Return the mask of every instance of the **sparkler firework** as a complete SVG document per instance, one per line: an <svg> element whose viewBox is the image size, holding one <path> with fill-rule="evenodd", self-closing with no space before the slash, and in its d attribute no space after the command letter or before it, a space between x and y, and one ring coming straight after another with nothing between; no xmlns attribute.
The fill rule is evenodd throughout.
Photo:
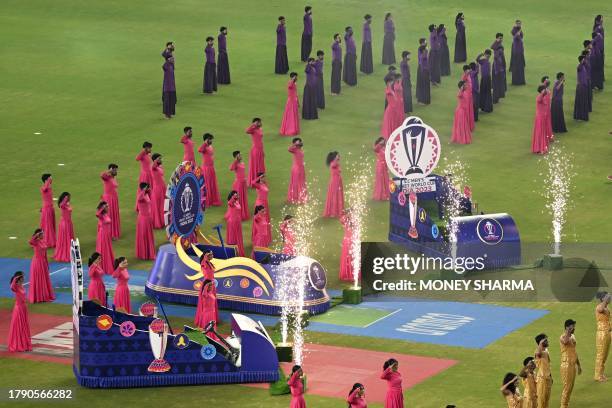
<svg viewBox="0 0 612 408"><path fill-rule="evenodd" d="M448 178L448 192L443 203L444 209L444 219L446 223L448 232L448 239L451 245L451 257L455 260L457 252L457 234L459 229L458 224L458 218L461 214L461 197L459 192L463 190L463 186L467 185L468 180L467 173L467 167L464 163L457 159L451 160L444 158L444 173Z"/></svg>

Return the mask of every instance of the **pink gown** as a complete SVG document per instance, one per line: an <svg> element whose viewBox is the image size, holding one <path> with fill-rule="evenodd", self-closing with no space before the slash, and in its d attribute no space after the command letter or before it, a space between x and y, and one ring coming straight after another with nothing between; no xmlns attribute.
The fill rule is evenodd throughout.
<svg viewBox="0 0 612 408"><path fill-rule="evenodd" d="M404 406L402 384L402 375L398 372L393 372L391 367L389 367L382 373L380 378L386 380L388 385L384 408L403 408Z"/></svg>
<svg viewBox="0 0 612 408"><path fill-rule="evenodd" d="M546 106L545 111L546 136L547 136L548 143L552 142L554 139L552 128L551 105L551 92L547 92L545 96L544 97L544 102Z"/></svg>
<svg viewBox="0 0 612 408"><path fill-rule="evenodd" d="M113 272L113 278L115 278L117 283L116 284L115 292L113 302L116 309L123 308L127 313L131 313L130 293L128 285L129 277L128 269L119 267Z"/></svg>
<svg viewBox="0 0 612 408"><path fill-rule="evenodd" d="M195 163L194 146L194 144L192 138L185 135L183 135L180 140L180 143L184 144L183 145L184 150L183 157L183 162L186 162Z"/></svg>
<svg viewBox="0 0 612 408"><path fill-rule="evenodd" d="M373 149L376 155L376 164L375 181L373 195L373 199L379 201L385 201L389 200L390 193L389 186L389 178L387 166L385 158L385 147L378 144L376 144Z"/></svg>
<svg viewBox="0 0 612 408"><path fill-rule="evenodd" d="M202 154L202 164L201 169L205 181L206 195L206 207L215 206L220 206L221 202L217 179L214 164L214 150L213 146L206 143L203 143L197 151Z"/></svg>
<svg viewBox="0 0 612 408"><path fill-rule="evenodd" d="M50 277L47 255L47 250L46 241L31 237L29 244L34 249L34 254L30 266L29 299L30 303L49 302L55 300L55 296Z"/></svg>
<svg viewBox="0 0 612 408"><path fill-rule="evenodd" d="M267 221L266 216L261 213L258 213L253 217L252 234L251 238L253 247L268 247L271 242L268 235L268 229L270 228L269 221Z"/></svg>
<svg viewBox="0 0 612 408"><path fill-rule="evenodd" d="M545 154L548 152L547 123L546 111L547 107L545 100L545 95L539 94L536 98L536 111L532 136L532 153Z"/></svg>
<svg viewBox="0 0 612 408"><path fill-rule="evenodd" d="M163 166L155 162L152 167L153 181L153 187L151 191L151 210L153 223L153 227L157 229L165 228L164 213L164 208L166 193L166 186L164 176L164 171Z"/></svg>
<svg viewBox="0 0 612 408"><path fill-rule="evenodd" d="M344 209L344 205L343 184L340 165L338 160L336 158L330 165L330 176L325 207L323 217L340 217Z"/></svg>
<svg viewBox="0 0 612 408"><path fill-rule="evenodd" d="M404 111L403 94L403 87L401 82L394 83L394 94L395 98L394 111L394 122L393 126L394 126L393 130L402 125L405 115Z"/></svg>
<svg viewBox="0 0 612 408"><path fill-rule="evenodd" d="M102 257L102 268L106 274L112 274L114 270L114 254L112 245L111 230L111 219L108 213L103 213L99 209L96 214L98 220L96 246L96 252L100 253Z"/></svg>
<svg viewBox="0 0 612 408"><path fill-rule="evenodd" d="M241 210L241 220L244 221L250 219L250 214L248 204L247 186L245 172L245 166L243 162L234 161L230 167L230 171L235 171L235 177L234 181L232 185L232 190L237 191L239 195L239 199Z"/></svg>
<svg viewBox="0 0 612 408"><path fill-rule="evenodd" d="M69 202L65 199L60 204L61 216L58 228L58 234L54 258L57 262L70 262L70 254L71 240L74 239L74 231L71 217L72 209Z"/></svg>
<svg viewBox="0 0 612 408"><path fill-rule="evenodd" d="M300 131L300 126L299 122L300 118L299 107L299 102L296 84L293 80L290 80L287 86L288 95L279 133L284 136L290 136L299 135Z"/></svg>
<svg viewBox="0 0 612 408"><path fill-rule="evenodd" d="M255 204L255 206L263 206L266 210L265 218L267 222L266 233L265 239L268 244L272 241L272 235L270 215L270 210L268 200L269 188L267 184L259 183L254 184L257 194Z"/></svg>
<svg viewBox="0 0 612 408"><path fill-rule="evenodd" d="M452 143L465 144L469 144L472 142L472 138L468 116L468 104L472 105L467 96L468 92L467 88L461 88L457 95L457 106L455 112L451 140ZM471 90L469 94L471 95Z"/></svg>
<svg viewBox="0 0 612 408"><path fill-rule="evenodd" d="M350 216L342 215L340 221L343 227L344 231L340 261L339 279L343 281L354 281L353 270L353 265L352 261L351 250L353 239L353 231Z"/></svg>
<svg viewBox="0 0 612 408"><path fill-rule="evenodd" d="M153 230L153 221L151 213L151 201L149 193L141 190L138 194L138 212L136 230L135 254L138 259L147 260L151 260L155 259L155 246Z"/></svg>
<svg viewBox="0 0 612 408"><path fill-rule="evenodd" d="M395 129L397 108L397 99L394 92L392 86L387 86L385 90L385 94L387 101L387 106L385 109L381 126L381 137L388 139Z"/></svg>
<svg viewBox="0 0 612 408"><path fill-rule="evenodd" d="M120 238L121 231L120 222L120 213L118 195L117 191L118 187L118 183L115 177L110 176L107 172L103 172L101 175L104 187L104 191L101 199L106 202L109 207L108 211L111 219L111 236L114 240Z"/></svg>
<svg viewBox="0 0 612 408"><path fill-rule="evenodd" d="M140 183L146 182L152 189L153 185L152 164L151 155L143 149L135 159L140 162L140 169L139 182L137 187L136 200L136 205L135 207L137 212L138 200L138 194L140 190Z"/></svg>
<svg viewBox="0 0 612 408"><path fill-rule="evenodd" d="M203 286L199 292L195 318L194 321L195 326L199 328L205 328L211 320L215 321L214 329L216 329L219 320L218 313L217 297L214 290L206 291Z"/></svg>
<svg viewBox="0 0 612 408"><path fill-rule="evenodd" d="M252 141L252 146L249 155L248 187L253 187L253 185L256 181L258 173L265 173L264 151L263 140L263 133L262 128L258 127L253 123L249 128L246 129L246 133L251 135Z"/></svg>
<svg viewBox="0 0 612 408"><path fill-rule="evenodd" d="M88 299L91 300L97 299L103 306L106 306L106 289L103 281L103 277L105 273L101 266L98 264L92 264L89 268L88 272L90 280L88 288Z"/></svg>
<svg viewBox="0 0 612 408"><path fill-rule="evenodd" d="M228 207L224 217L226 221L226 243L230 245L237 245L238 256L244 256L245 252L244 251L243 237L241 219L241 203L233 199L228 203Z"/></svg>
<svg viewBox="0 0 612 408"><path fill-rule="evenodd" d="M346 400L349 405L349 407L347 408L367 408L367 403L365 397L359 395L359 388L357 388L348 396Z"/></svg>
<svg viewBox="0 0 612 408"><path fill-rule="evenodd" d="M281 234L283 238L283 244L282 253L289 255L296 255L295 244L295 235L291 226L291 221L283 221L280 226Z"/></svg>
<svg viewBox="0 0 612 408"><path fill-rule="evenodd" d="M293 155L290 179L287 196L287 202L291 204L302 204L306 203L308 195L306 183L304 160L304 153L302 149L292 145L287 150Z"/></svg>
<svg viewBox="0 0 612 408"><path fill-rule="evenodd" d="M211 262L204 260L204 261L200 263L201 271L203 275L203 279L205 280L207 279L213 281L215 280L214 273L215 269ZM213 289L216 293L216 288L213 284Z"/></svg>
<svg viewBox="0 0 612 408"><path fill-rule="evenodd" d="M466 115L470 126L470 130L473 131L475 127L475 121L473 107L472 77L468 74L463 74L462 79L465 83L466 90L465 94L467 101L467 110Z"/></svg>
<svg viewBox="0 0 612 408"><path fill-rule="evenodd" d="M11 283L10 286L11 291L15 293L15 304L13 309L9 328L8 341L8 352L18 352L31 351L32 349L30 329L29 320L26 302L26 292L22 285L17 283L15 278Z"/></svg>
<svg viewBox="0 0 612 408"><path fill-rule="evenodd" d="M41 214L40 219L40 228L43 230L46 243L48 248L54 248L56 243L56 228L54 204L53 202L52 179L48 178L40 189L42 198L42 207L40 211Z"/></svg>
<svg viewBox="0 0 612 408"><path fill-rule="evenodd" d="M290 378L287 383L289 385L292 397L290 404L290 408L306 408L306 403L303 396L304 392L303 386L303 382L299 376L299 371L295 371Z"/></svg>

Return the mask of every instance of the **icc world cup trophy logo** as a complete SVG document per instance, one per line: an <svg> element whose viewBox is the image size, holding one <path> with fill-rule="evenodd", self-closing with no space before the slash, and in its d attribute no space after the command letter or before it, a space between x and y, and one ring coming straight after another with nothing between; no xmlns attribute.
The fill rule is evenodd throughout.
<svg viewBox="0 0 612 408"><path fill-rule="evenodd" d="M484 228L486 232L486 234L490 236L491 235L495 233L495 227L491 222L487 221L485 224Z"/></svg>
<svg viewBox="0 0 612 408"><path fill-rule="evenodd" d="M168 372L171 368L168 362L164 358L167 344L168 326L162 319L155 319L149 326L149 337L151 348L154 358L154 359L150 364L148 368L148 372L161 373Z"/></svg>
<svg viewBox="0 0 612 408"><path fill-rule="evenodd" d="M408 233L408 236L414 239L418 238L418 233L416 225L417 201L417 195L414 191L410 191L409 196L409 209L410 225Z"/></svg>

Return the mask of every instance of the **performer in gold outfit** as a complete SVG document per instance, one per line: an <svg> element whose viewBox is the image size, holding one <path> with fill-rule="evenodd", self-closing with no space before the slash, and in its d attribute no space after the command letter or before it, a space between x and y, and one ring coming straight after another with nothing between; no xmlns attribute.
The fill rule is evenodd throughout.
<svg viewBox="0 0 612 408"><path fill-rule="evenodd" d="M561 366L560 370L563 387L561 397L561 402L560 407L565 408L569 407L570 397L574 386L576 374L580 375L582 371L579 359L576 350L576 339L574 335L576 321L569 319L566 320L564 325L565 329L564 333L560 336Z"/></svg>
<svg viewBox="0 0 612 408"><path fill-rule="evenodd" d="M516 374L512 373L507 373L504 378L502 386L500 390L507 402L509 408L522 408L523 399L520 393L519 388L519 378Z"/></svg>
<svg viewBox="0 0 612 408"><path fill-rule="evenodd" d="M537 408L537 394L536 387L535 371L536 365L533 357L527 357L523 362L523 368L519 374L522 381L524 390L523 395L523 401L522 408Z"/></svg>
<svg viewBox="0 0 612 408"><path fill-rule="evenodd" d="M535 339L537 346L535 353L535 363L537 370L536 378L537 398L537 408L548 408L552 385L553 383L550 365L550 358L548 350L549 343L546 334L543 333L536 336Z"/></svg>
<svg viewBox="0 0 612 408"><path fill-rule="evenodd" d="M595 310L595 314L597 326L596 339L596 355L594 379L597 381L602 382L606 381L607 379L604 373L605 369L605 364L609 353L611 341L611 334L610 311L608 307L611 300L611 295L606 292L600 292L596 295L599 302Z"/></svg>

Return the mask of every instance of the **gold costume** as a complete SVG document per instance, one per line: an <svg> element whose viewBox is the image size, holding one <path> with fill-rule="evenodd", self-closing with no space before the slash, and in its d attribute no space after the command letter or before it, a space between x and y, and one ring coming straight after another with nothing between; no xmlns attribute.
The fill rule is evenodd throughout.
<svg viewBox="0 0 612 408"><path fill-rule="evenodd" d="M552 378L550 366L550 359L548 350L542 351L542 357L535 357L535 361L537 370L536 378L537 398L537 408L548 408L551 393L552 383Z"/></svg>
<svg viewBox="0 0 612 408"><path fill-rule="evenodd" d="M505 395L506 400L508 405L508 408L523 408L522 402L523 400L522 396L520 394L519 390L517 389L514 394L509 394Z"/></svg>
<svg viewBox="0 0 612 408"><path fill-rule="evenodd" d="M560 370L561 374L561 379L563 387L561 397L561 402L560 407L565 408L569 407L569 400L574 386L577 369L577 365L576 340L573 333L570 338L570 342L567 345L560 342L561 360L561 366Z"/></svg>
<svg viewBox="0 0 612 408"><path fill-rule="evenodd" d="M609 353L611 341L611 335L610 330L611 326L610 321L610 310L606 308L602 313L598 312L596 307L595 313L597 325L596 340L596 355L594 380L600 380L604 378L605 364Z"/></svg>
<svg viewBox="0 0 612 408"><path fill-rule="evenodd" d="M527 377L521 379L523 384L524 390L522 408L537 408L537 396L535 374L533 373L526 373Z"/></svg>

